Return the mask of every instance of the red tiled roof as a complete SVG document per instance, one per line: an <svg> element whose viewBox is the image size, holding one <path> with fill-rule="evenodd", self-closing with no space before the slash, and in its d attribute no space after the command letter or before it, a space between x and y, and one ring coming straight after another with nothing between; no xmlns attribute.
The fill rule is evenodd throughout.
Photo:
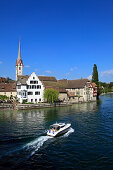
<svg viewBox="0 0 113 170"><path fill-rule="evenodd" d="M97 87L98 86L94 83L91 83L91 84L93 88Z"/></svg>
<svg viewBox="0 0 113 170"><path fill-rule="evenodd" d="M8 80L6 78L0 77L0 83L4 83Z"/></svg>
<svg viewBox="0 0 113 170"><path fill-rule="evenodd" d="M52 77L44 76L38 76L39 80L42 81L50 81L57 82L56 77Z"/></svg>
<svg viewBox="0 0 113 170"><path fill-rule="evenodd" d="M64 79L62 80L58 80L58 82L59 82L65 86L65 88L70 89L82 88L86 85L89 80L87 79L83 79L69 80Z"/></svg>
<svg viewBox="0 0 113 170"><path fill-rule="evenodd" d="M0 83L0 92L16 92L16 82L12 83Z"/></svg>

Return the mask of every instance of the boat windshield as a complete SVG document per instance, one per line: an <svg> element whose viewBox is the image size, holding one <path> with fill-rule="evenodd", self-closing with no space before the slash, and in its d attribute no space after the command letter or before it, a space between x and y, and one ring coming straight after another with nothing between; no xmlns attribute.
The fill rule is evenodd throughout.
<svg viewBox="0 0 113 170"><path fill-rule="evenodd" d="M56 125L52 125L51 124L50 129L59 130L60 128L60 126Z"/></svg>

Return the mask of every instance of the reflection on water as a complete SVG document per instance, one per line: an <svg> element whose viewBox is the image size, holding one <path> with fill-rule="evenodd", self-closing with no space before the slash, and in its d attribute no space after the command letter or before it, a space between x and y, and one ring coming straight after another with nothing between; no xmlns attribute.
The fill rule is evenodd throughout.
<svg viewBox="0 0 113 170"><path fill-rule="evenodd" d="M65 107L48 108L35 110L11 111L0 111L0 169L6 168L7 163L11 169L46 169L44 168L53 169L55 168L68 169L72 168L77 169L94 169L98 167L102 169L107 167L112 169L113 163L113 157L112 159L113 151L112 147L113 145L113 99L113 94L108 95L100 97L100 101L88 103L75 104L71 106ZM71 123L72 127L67 133L62 136L55 138L50 137L46 135L47 130L51 124L56 122L60 122Z"/></svg>

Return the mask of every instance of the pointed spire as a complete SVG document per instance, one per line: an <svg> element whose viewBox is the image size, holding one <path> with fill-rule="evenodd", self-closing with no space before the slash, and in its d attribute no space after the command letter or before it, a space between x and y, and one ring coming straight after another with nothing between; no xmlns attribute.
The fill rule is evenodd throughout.
<svg viewBox="0 0 113 170"><path fill-rule="evenodd" d="M20 38L19 41L19 45L18 58L17 59L18 61L21 60L21 55L20 42Z"/></svg>

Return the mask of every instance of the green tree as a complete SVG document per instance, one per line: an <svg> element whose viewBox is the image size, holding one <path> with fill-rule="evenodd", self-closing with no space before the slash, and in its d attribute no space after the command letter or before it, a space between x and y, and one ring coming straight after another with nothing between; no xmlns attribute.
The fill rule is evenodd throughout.
<svg viewBox="0 0 113 170"><path fill-rule="evenodd" d="M4 101L2 100L8 100L9 98L5 95L0 95L0 100Z"/></svg>
<svg viewBox="0 0 113 170"><path fill-rule="evenodd" d="M51 88L49 89L45 89L44 93L44 97L47 101L49 103L53 103L58 100L59 92L56 90Z"/></svg>
<svg viewBox="0 0 113 170"><path fill-rule="evenodd" d="M98 72L96 64L94 64L92 78L92 82L96 83L97 87L97 99L99 96L99 85Z"/></svg>
<svg viewBox="0 0 113 170"><path fill-rule="evenodd" d="M96 83L97 87L99 85L98 74L98 72L96 64L94 64L92 77L92 82Z"/></svg>

